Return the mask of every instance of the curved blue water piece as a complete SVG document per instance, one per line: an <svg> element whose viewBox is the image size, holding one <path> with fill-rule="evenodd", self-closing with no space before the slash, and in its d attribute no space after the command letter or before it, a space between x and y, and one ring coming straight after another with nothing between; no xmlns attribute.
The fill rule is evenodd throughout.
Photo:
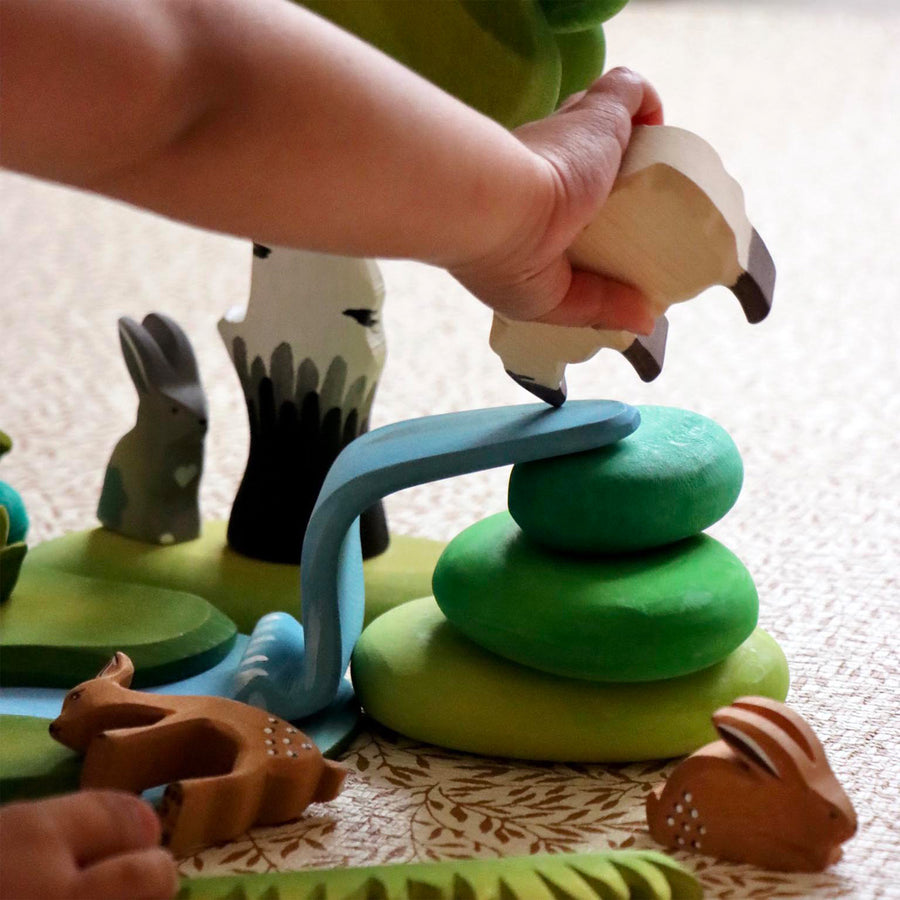
<svg viewBox="0 0 900 900"><path fill-rule="evenodd" d="M542 403L452 413L399 422L359 436L341 452L327 475L309 521L301 556L301 591L304 627L285 612L264 616L255 629L236 676L234 696L288 719L299 719L321 710L334 699L362 628L365 598L358 523L360 513L387 495L412 486L490 468L589 450L620 440L637 429L640 419L638 410L618 401L582 400L554 409Z"/></svg>

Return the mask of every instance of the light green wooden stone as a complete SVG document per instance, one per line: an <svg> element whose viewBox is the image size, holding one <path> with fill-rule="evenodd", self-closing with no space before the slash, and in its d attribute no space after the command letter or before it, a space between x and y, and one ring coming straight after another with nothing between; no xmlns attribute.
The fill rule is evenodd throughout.
<svg viewBox="0 0 900 900"><path fill-rule="evenodd" d="M598 557L571 556L549 551L527 538L507 513L499 513L469 527L450 542L438 562L433 579L434 597L448 619L473 641L504 657L557 675L601 681L649 681L679 676L703 669L723 659L750 635L758 622L758 596L752 577L738 558L722 544L703 534L646 553Z"/></svg>
<svg viewBox="0 0 900 900"><path fill-rule="evenodd" d="M0 803L36 798L78 789L83 756L51 739L48 730L51 719L13 715L0 715Z"/></svg>
<svg viewBox="0 0 900 900"><path fill-rule="evenodd" d="M432 598L423 598L387 612L364 631L353 655L352 675L357 694L366 712L386 726L411 738L453 749L487 755L525 759L578 762L624 762L686 755L716 738L710 719L712 712L742 695L760 695L784 700L789 682L786 658L777 643L759 628L725 660L699 673L662 681L627 684L602 684L549 675L503 659L470 641L448 622Z"/></svg>
<svg viewBox="0 0 900 900"><path fill-rule="evenodd" d="M636 431L619 442L593 451L515 465L509 481L508 506L514 519L530 538L548 547L566 552L605 554L650 549L699 533L723 517L737 500L743 481L743 467L739 451L726 431L714 421L693 412L669 407L641 406L641 423Z"/></svg>
<svg viewBox="0 0 900 900"><path fill-rule="evenodd" d="M197 540L165 546L138 542L102 528L69 534L31 548L29 560L33 564L88 576L153 585L196 594L206 599L232 619L242 633L250 633L263 615L276 611L286 611L296 616L300 611L300 579L298 566L253 560L235 552L226 544L226 521L204 522L201 536ZM399 603L429 595L433 568L444 546L440 541L392 535L390 547L382 554L364 562L367 622Z"/></svg>

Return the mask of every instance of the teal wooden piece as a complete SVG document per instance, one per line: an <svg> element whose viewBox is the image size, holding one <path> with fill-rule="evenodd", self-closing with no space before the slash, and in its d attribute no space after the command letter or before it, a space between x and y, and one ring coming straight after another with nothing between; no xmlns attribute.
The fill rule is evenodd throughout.
<svg viewBox="0 0 900 900"><path fill-rule="evenodd" d="M0 506L5 507L9 516L9 531L7 537L7 543L12 544L25 541L29 525L29 520L24 503L20 494L10 485L0 480Z"/></svg>
<svg viewBox="0 0 900 900"><path fill-rule="evenodd" d="M490 468L589 450L624 438L639 426L639 411L621 402L595 400L570 403L556 410L537 404L453 413L400 422L362 435L344 449L327 475L306 531L301 560L301 580L304 626L286 613L274 613L262 618L253 633L235 679L235 698L266 708L284 719L299 720L331 704L363 627L364 597L358 515L376 501L394 492L420 484Z"/></svg>

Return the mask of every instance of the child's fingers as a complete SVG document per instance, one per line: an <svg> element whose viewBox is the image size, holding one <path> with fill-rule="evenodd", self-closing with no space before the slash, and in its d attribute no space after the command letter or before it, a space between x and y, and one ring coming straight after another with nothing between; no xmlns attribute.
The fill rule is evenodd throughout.
<svg viewBox="0 0 900 900"><path fill-rule="evenodd" d="M573 270L569 288L562 300L554 309L534 320L542 323L578 327L589 327L607 330L624 330L636 334L648 334L652 332L655 322L653 312L644 295L636 288L594 273L581 270Z"/></svg>
<svg viewBox="0 0 900 900"><path fill-rule="evenodd" d="M46 801L55 805L52 811L54 827L71 850L76 864L83 867L103 858L159 844L161 830L159 820L151 807L137 796L117 791L98 790L78 792Z"/></svg>
<svg viewBox="0 0 900 900"><path fill-rule="evenodd" d="M557 108L554 114L562 113L579 103L587 93L586 89L569 95Z"/></svg>
<svg viewBox="0 0 900 900"><path fill-rule="evenodd" d="M178 888L178 876L174 859L168 851L157 846L149 849L137 850L106 858L82 870L73 885L72 900L171 900Z"/></svg>
<svg viewBox="0 0 900 900"><path fill-rule="evenodd" d="M655 88L644 78L630 69L619 67L609 71L592 84L582 100L588 102L592 99L606 101L613 100L623 105L633 123L651 125L663 123L663 108L661 99Z"/></svg>

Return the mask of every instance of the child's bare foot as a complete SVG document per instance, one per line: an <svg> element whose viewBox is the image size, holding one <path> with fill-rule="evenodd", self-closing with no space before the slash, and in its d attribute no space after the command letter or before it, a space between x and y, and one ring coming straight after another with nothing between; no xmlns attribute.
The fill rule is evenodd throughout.
<svg viewBox="0 0 900 900"><path fill-rule="evenodd" d="M160 847L160 824L151 807L139 798L129 794L111 791L83 791L33 802L14 803L0 809L0 899L5 900L147 900L168 900L177 892L178 880L174 860L169 852Z"/></svg>

